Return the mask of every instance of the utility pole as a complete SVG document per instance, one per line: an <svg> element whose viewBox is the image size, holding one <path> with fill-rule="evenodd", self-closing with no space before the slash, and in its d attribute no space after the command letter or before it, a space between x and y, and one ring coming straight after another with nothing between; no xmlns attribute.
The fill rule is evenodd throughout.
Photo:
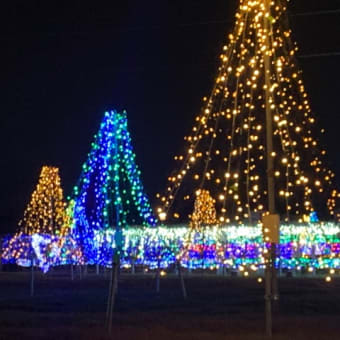
<svg viewBox="0 0 340 340"><path fill-rule="evenodd" d="M265 14L263 18L264 22L263 29L264 27L264 44L267 48L263 51L265 83L265 99L266 121L266 147L267 169L267 181L268 203L268 209L269 215L263 219L264 237L264 242L269 241L271 245L269 254L266 254L265 259L265 317L266 333L270 338L272 335L272 298L278 296L277 279L275 266L276 242L278 242L279 226L279 217L276 213L275 202L274 164L273 143L273 128L270 91L271 85L271 52L270 35L272 31L270 20L270 6L271 0L264 0L264 8ZM265 237L267 231L269 238Z"/></svg>

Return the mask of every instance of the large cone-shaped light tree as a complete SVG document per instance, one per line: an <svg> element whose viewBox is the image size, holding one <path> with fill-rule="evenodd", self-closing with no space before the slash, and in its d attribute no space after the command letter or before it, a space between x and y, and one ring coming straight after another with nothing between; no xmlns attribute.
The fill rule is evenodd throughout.
<svg viewBox="0 0 340 340"><path fill-rule="evenodd" d="M115 111L110 111L105 113L103 120L93 142L86 162L84 163L78 185L74 189L74 207L72 232L81 246L85 259L89 263L95 263L106 264L111 262L112 248L122 248L124 230L130 225L153 226L157 223L147 197L144 192L143 186L140 177L141 173L136 164L130 136L127 125L127 116L125 111L119 113Z"/></svg>
<svg viewBox="0 0 340 340"><path fill-rule="evenodd" d="M287 14L287 0L271 0L267 10L264 0L240 0L233 31L229 36L229 42L224 46L220 56L220 64L211 93L204 100L204 106L201 113L197 116L191 133L185 137L186 145L184 153L175 157L178 165L168 180L166 194L159 195L161 206L158 211L161 218L171 221L184 221L192 210L195 198L195 192L200 189L208 190L216 201L217 217L221 223L257 223L268 209L266 137L266 103L269 107L272 126L273 151L269 157L273 157L274 168L270 175L274 176L275 185L276 209L283 221L298 222L307 221L311 215L327 220L333 218L338 194L334 187L334 174L326 165L325 159L326 151L322 146L320 138L324 131L320 127L312 111L296 56L298 49L291 39L292 33L288 25ZM268 76L266 83L265 68Z"/></svg>

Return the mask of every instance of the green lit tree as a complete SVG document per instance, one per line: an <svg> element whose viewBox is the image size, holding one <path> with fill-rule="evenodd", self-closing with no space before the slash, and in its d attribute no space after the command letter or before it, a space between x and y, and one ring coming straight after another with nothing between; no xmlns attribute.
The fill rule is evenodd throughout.
<svg viewBox="0 0 340 340"><path fill-rule="evenodd" d="M85 258L87 262L104 264L111 263L112 252L113 248L120 251L122 247L124 230L130 225L151 226L157 224L141 181L141 173L136 164L130 136L127 125L127 116L125 111L119 113L115 111L106 112L97 134L96 135L86 162L84 163L78 185L74 189L74 208L72 234L74 235L81 247Z"/></svg>

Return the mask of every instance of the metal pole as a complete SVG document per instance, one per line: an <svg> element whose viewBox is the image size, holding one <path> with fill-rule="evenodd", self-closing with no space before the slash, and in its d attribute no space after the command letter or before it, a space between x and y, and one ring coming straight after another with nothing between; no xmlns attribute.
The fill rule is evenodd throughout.
<svg viewBox="0 0 340 340"><path fill-rule="evenodd" d="M273 137L272 116L270 98L270 89L271 85L270 74L270 64L271 62L269 52L269 37L268 35L270 30L268 24L269 20L267 16L264 19L264 28L266 31L266 35L265 44L267 47L267 51L264 51L264 58L265 80L265 87L266 85L265 94L266 122L266 138L267 160L267 171L268 209L270 214L275 214L275 197L274 174L274 159L272 155L273 151ZM266 8L266 12L270 12L270 0L265 0Z"/></svg>
<svg viewBox="0 0 340 340"><path fill-rule="evenodd" d="M82 280L82 265L78 265L78 267L79 279Z"/></svg>
<svg viewBox="0 0 340 340"><path fill-rule="evenodd" d="M113 313L115 303L115 299L117 291L118 285L118 272L120 265L120 255L116 252L115 252L112 259L112 267L110 281L110 282L107 311L106 316L106 325L108 329L108 333L111 334L112 331Z"/></svg>
<svg viewBox="0 0 340 340"><path fill-rule="evenodd" d="M34 257L32 253L31 258L31 272L30 289L30 296L33 297L34 295Z"/></svg>
<svg viewBox="0 0 340 340"><path fill-rule="evenodd" d="M271 293L271 267L270 258L268 255L266 259L265 258L266 263L265 272L265 323L266 335L270 337L272 336L272 314Z"/></svg>
<svg viewBox="0 0 340 340"><path fill-rule="evenodd" d="M270 90L271 84L270 73L271 66L269 34L270 32L269 18L270 14L270 0L264 0L265 12L268 16L264 14L264 28L265 44L266 48L263 55L264 61L265 89L266 128L266 142L267 174L268 207L269 214L275 214L275 198L274 175L273 141L273 135L272 116L270 98ZM266 260L265 277L265 315L266 333L270 338L272 335L272 281L275 270L272 256L273 253L271 248ZM271 246L273 249L273 242Z"/></svg>
<svg viewBox="0 0 340 340"><path fill-rule="evenodd" d="M181 267L181 262L179 261L177 261L177 265L179 278L180 279L181 287L184 300L185 298L186 300L187 296L186 288L182 272Z"/></svg>
<svg viewBox="0 0 340 340"><path fill-rule="evenodd" d="M156 278L156 293L158 294L160 291L160 260L158 257L157 261L157 265Z"/></svg>
<svg viewBox="0 0 340 340"><path fill-rule="evenodd" d="M133 253L133 256L131 260L132 264L131 265L131 274L134 275L135 273L135 257Z"/></svg>
<svg viewBox="0 0 340 340"><path fill-rule="evenodd" d="M111 306L112 294L112 289L114 273L113 267L114 265L114 252L112 255L112 268L109 283L109 290L107 303L106 318L105 323L106 327L108 327L108 323Z"/></svg>
<svg viewBox="0 0 340 340"><path fill-rule="evenodd" d="M272 297L274 306L273 306L276 310L277 306L278 308L277 303L279 299L278 282L278 277L277 279L278 273L278 269L275 267L276 253L277 250L276 243L271 243L271 249L272 269Z"/></svg>
<svg viewBox="0 0 340 340"><path fill-rule="evenodd" d="M70 264L71 279L73 282L74 278L74 270L73 263Z"/></svg>

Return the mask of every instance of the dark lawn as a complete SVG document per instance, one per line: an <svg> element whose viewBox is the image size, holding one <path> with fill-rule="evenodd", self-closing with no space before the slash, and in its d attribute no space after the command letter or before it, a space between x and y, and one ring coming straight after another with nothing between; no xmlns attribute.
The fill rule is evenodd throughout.
<svg viewBox="0 0 340 340"><path fill-rule="evenodd" d="M256 278L242 278L220 277L213 275L185 277L189 297L185 302L182 298L179 281L176 276L169 275L161 279L161 291L158 296L155 291L155 281L152 274L134 276L127 274L121 274L117 302L115 308L112 339L152 339L169 340L182 339L191 340L212 339L217 340L224 339L251 340L264 339L264 285L257 283ZM104 324L108 286L108 278L91 274L81 280L78 277L72 282L67 271L56 270L46 275L36 272L35 297L29 297L29 272L0 272L0 339L109 339L104 328ZM279 308L274 317L274 339L287 340L311 339L340 339L340 279L335 279L329 284L320 278L280 278L281 298Z"/></svg>

